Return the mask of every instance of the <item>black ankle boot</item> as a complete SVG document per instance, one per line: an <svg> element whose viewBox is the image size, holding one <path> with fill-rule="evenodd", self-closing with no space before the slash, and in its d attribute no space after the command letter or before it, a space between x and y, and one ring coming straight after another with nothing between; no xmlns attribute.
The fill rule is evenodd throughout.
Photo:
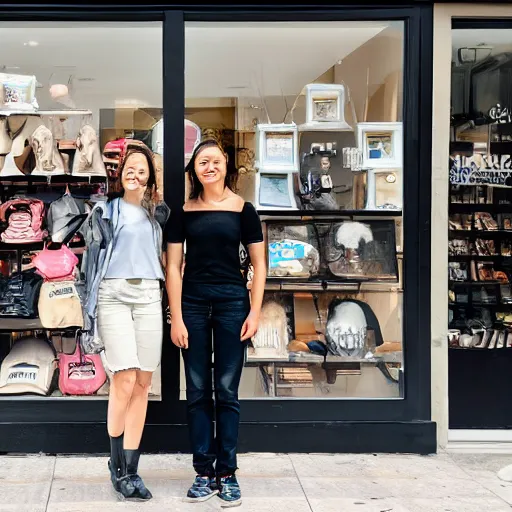
<svg viewBox="0 0 512 512"><path fill-rule="evenodd" d="M115 490L119 493L119 480L125 472L124 470L125 466L124 459L123 440L124 436L122 433L121 436L115 437L110 437L110 458L108 462L108 467L110 471L112 484Z"/></svg>
<svg viewBox="0 0 512 512"><path fill-rule="evenodd" d="M138 473L138 467L140 455L140 451L138 450L124 450L124 458L126 465L126 470L119 482L119 490L124 497L125 498L140 501L145 501L152 498L151 492L147 489Z"/></svg>

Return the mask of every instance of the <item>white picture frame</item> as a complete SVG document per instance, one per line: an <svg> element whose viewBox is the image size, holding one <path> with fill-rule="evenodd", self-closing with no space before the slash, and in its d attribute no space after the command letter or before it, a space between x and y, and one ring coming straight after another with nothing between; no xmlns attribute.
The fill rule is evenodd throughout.
<svg viewBox="0 0 512 512"><path fill-rule="evenodd" d="M362 153L362 167L366 169L398 169L403 167L403 131L401 122L381 122L379 123L358 123L357 128L357 133L358 147Z"/></svg>
<svg viewBox="0 0 512 512"><path fill-rule="evenodd" d="M298 210L294 188L294 173L273 171L258 171L255 176L255 185L254 202L257 210Z"/></svg>
<svg viewBox="0 0 512 512"><path fill-rule="evenodd" d="M309 84L305 86L306 100L306 122L298 127L299 131L352 131L352 127L345 121L344 113L345 107L345 87L340 84Z"/></svg>
<svg viewBox="0 0 512 512"><path fill-rule="evenodd" d="M299 172L298 130L296 124L258 124L256 128L256 151L255 168L262 172L271 172L275 171L292 173Z"/></svg>

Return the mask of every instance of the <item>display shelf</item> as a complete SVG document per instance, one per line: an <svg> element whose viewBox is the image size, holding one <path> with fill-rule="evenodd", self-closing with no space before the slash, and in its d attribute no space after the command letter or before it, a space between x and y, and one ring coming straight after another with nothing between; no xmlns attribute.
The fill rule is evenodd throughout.
<svg viewBox="0 0 512 512"><path fill-rule="evenodd" d="M63 117L68 116L81 116L92 115L92 111L88 110L75 109L65 110L39 110L35 111L31 110L16 110L0 109L0 116L22 115L41 116L59 116Z"/></svg>
<svg viewBox="0 0 512 512"><path fill-rule="evenodd" d="M19 185L25 184L28 185L40 183L43 184L62 185L75 184L97 184L107 182L107 176L80 176L66 175L44 176L17 175L19 176L6 176L4 177L0 176L0 183L3 185L10 185L14 184Z"/></svg>
<svg viewBox="0 0 512 512"><path fill-rule="evenodd" d="M266 281L265 290L269 292L277 292L281 291L286 292L302 291L305 292L309 291L313 292L318 291L345 291L379 293L385 293L394 292L403 293L403 288L395 285L399 284L395 281L387 283L385 282L366 282L350 283L333 281L303 282L282 282ZM269 280L280 278L267 278Z"/></svg>
<svg viewBox="0 0 512 512"><path fill-rule="evenodd" d="M35 330L42 330L43 328L39 318L35 319L19 318L0 318L0 332L6 333L13 332L19 332Z"/></svg>
<svg viewBox="0 0 512 512"><path fill-rule="evenodd" d="M500 348L494 347L496 348L490 348L484 347L486 348L466 347L456 347L450 346L449 349L451 351L462 351L483 352L501 352L507 350L511 352L512 352L512 347L507 347L505 346Z"/></svg>
<svg viewBox="0 0 512 512"><path fill-rule="evenodd" d="M505 310L512 309L512 304L493 302L495 303L475 302L463 302L457 301L455 302L449 302L448 306L451 307L477 308L502 309Z"/></svg>
<svg viewBox="0 0 512 512"><path fill-rule="evenodd" d="M449 285L454 286L462 286L466 287L473 286L492 286L507 285L510 283L505 283L498 281L457 281L449 280Z"/></svg>
<svg viewBox="0 0 512 512"><path fill-rule="evenodd" d="M319 217L323 218L327 217L342 218L351 218L392 217L402 217L402 210L382 209L377 209L375 210L293 210L259 210L258 213L263 221L265 217L283 217L285 218L296 217L302 220L306 219Z"/></svg>
<svg viewBox="0 0 512 512"><path fill-rule="evenodd" d="M314 279L287 277L279 278L281 277L267 277L266 290L295 291L306 290L317 291L328 290L339 291L348 290L359 291L364 284L365 286L365 292L368 285L377 286L388 285L398 285L398 281L394 278L377 280L373 279L367 279L355 280L351 279L343 280L341 277L339 280L327 279ZM386 291L392 291L387 288Z"/></svg>
<svg viewBox="0 0 512 512"><path fill-rule="evenodd" d="M491 256L467 255L460 255L456 256L449 256L449 261L458 262L462 262L474 260L485 261L494 261L504 263L512 263L512 256L493 255Z"/></svg>
<svg viewBox="0 0 512 512"><path fill-rule="evenodd" d="M42 250L44 247L44 241L39 242L21 243L10 243L0 242L0 252L9 251L29 251Z"/></svg>
<svg viewBox="0 0 512 512"><path fill-rule="evenodd" d="M473 203L451 203L449 207L450 213L473 213L477 212L500 213L512 213L512 204L495 204L491 203L487 204Z"/></svg>
<svg viewBox="0 0 512 512"><path fill-rule="evenodd" d="M326 357L319 355L303 352L294 352L289 354L287 358L267 358L247 357L246 366L252 365L273 364L280 366L288 366L298 364L321 364L325 363L331 366L337 364L376 364L380 362L393 363L402 363L403 357L401 352L390 352L382 355L365 358L356 358L345 356L336 356L328 354Z"/></svg>
<svg viewBox="0 0 512 512"><path fill-rule="evenodd" d="M472 230L449 230L449 235L454 237L458 237L481 238L491 238L512 237L512 230Z"/></svg>

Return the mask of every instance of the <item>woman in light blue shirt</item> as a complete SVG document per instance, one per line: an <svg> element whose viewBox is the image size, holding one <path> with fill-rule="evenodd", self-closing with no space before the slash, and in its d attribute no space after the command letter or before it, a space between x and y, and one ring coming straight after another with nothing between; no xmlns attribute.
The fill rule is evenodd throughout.
<svg viewBox="0 0 512 512"><path fill-rule="evenodd" d="M153 497L138 474L139 446L144 426L152 377L161 360L163 322L161 301L164 277L161 260L162 230L155 217L157 202L155 165L151 151L141 143L129 147L119 169L120 193L103 205L96 205L102 212L92 212L90 217L99 225L90 226L91 236L106 231L108 240L100 261L86 265L97 271L88 290L87 313L93 328L97 320L97 333L104 346L107 365L113 375L110 385L107 425L111 447L109 466L113 488L124 499L144 501Z"/></svg>

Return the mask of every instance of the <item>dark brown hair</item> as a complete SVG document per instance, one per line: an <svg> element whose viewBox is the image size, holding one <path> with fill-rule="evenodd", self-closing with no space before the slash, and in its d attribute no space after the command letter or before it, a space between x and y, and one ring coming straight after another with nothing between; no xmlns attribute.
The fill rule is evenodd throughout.
<svg viewBox="0 0 512 512"><path fill-rule="evenodd" d="M188 163L185 168L185 170L188 174L191 190L189 197L189 199L197 199L203 191L203 186L196 175L195 168L195 163L200 152L207 147L215 147L219 149L226 158L226 165L227 171L224 186L235 192L238 179L238 173L235 167L228 165L228 156L221 145L214 139L206 139L198 144L194 150L192 155Z"/></svg>
<svg viewBox="0 0 512 512"><path fill-rule="evenodd" d="M122 185L122 175L127 161L130 156L134 154L142 154L146 159L149 171L149 176L141 206L145 208L151 216L153 216L158 199L156 179L156 169L153 152L143 143L138 141L134 141L127 144L125 153L120 161L117 175L117 179L112 188L113 190L109 195L109 200L124 196L124 189Z"/></svg>

